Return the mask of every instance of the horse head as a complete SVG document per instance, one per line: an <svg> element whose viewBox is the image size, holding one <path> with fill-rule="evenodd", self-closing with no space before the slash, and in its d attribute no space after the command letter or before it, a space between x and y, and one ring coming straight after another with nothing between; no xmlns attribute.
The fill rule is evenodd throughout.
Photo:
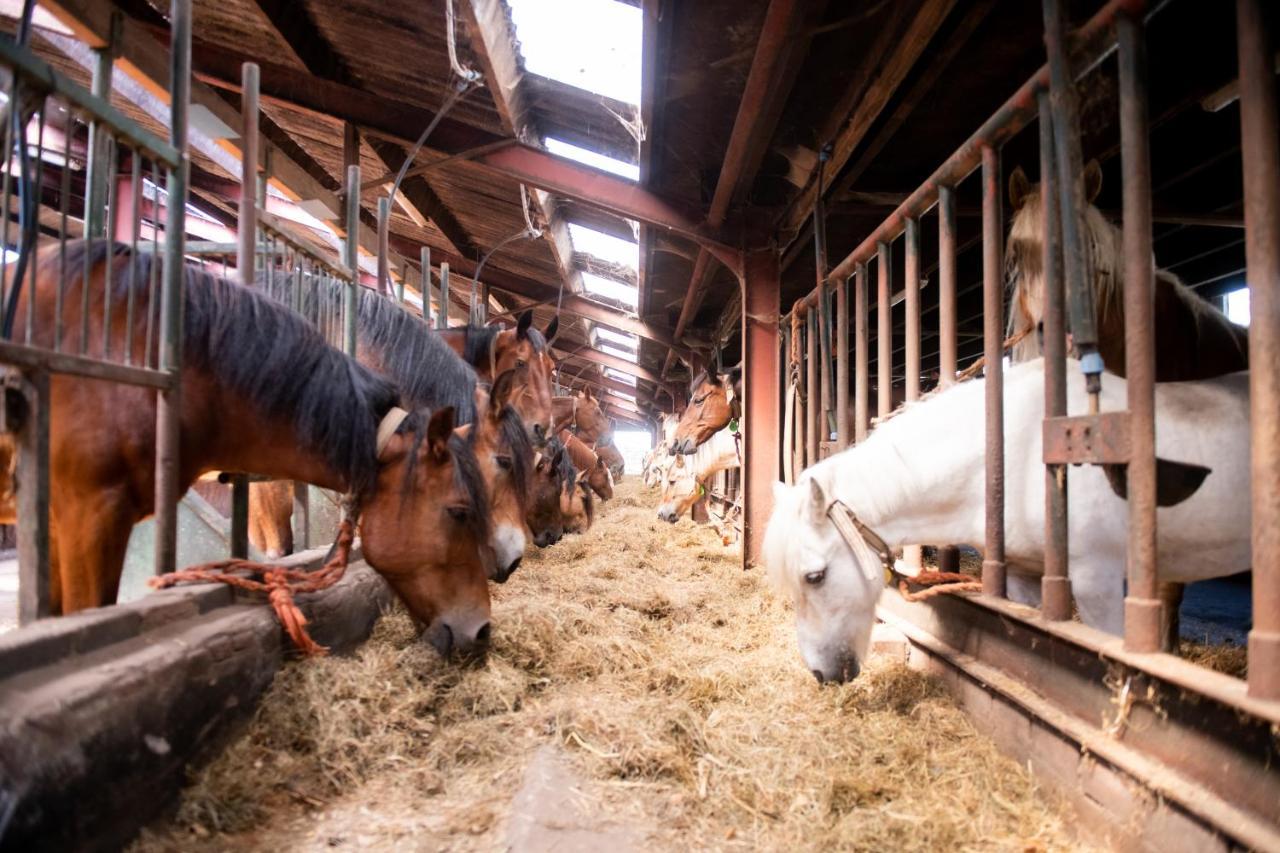
<svg viewBox="0 0 1280 853"><path fill-rule="evenodd" d="M365 559L388 581L418 624L425 627L424 636L443 657L478 657L487 650L490 632L490 603L483 552L491 537L492 523L483 476L470 441L454 432L454 409L446 406L427 417L424 410L410 414L380 450L376 486L362 500L361 534Z"/></svg>
<svg viewBox="0 0 1280 853"><path fill-rule="evenodd" d="M679 421L672 439L672 447L675 453L690 454L733 420L741 416L741 396L740 392L741 368L735 367L725 374L705 371L696 377L692 385L691 399Z"/></svg>
<svg viewBox="0 0 1280 853"><path fill-rule="evenodd" d="M589 480L590 471L583 471L568 480L560 496L560 505L566 533L585 533L594 521L594 500Z"/></svg>
<svg viewBox="0 0 1280 853"><path fill-rule="evenodd" d="M702 489L695 476L691 463L687 463L683 456L675 456L666 467L661 484L662 494L657 514L660 519L673 524L688 511L702 495Z"/></svg>
<svg viewBox="0 0 1280 853"><path fill-rule="evenodd" d="M603 501L612 500L614 483L612 474L602 456L597 455L595 464L586 472L588 484L593 492Z"/></svg>
<svg viewBox="0 0 1280 853"><path fill-rule="evenodd" d="M568 427L588 446L592 446L608 431L609 423L598 402L587 388L570 397L555 397L557 410L555 432Z"/></svg>
<svg viewBox="0 0 1280 853"><path fill-rule="evenodd" d="M798 644L806 665L820 682L846 682L856 677L869 649L871 630L875 620L875 608L884 585L881 561L869 545L860 539L848 544L827 515L831 505L827 489L812 472L806 472L794 488L777 482L774 487L774 508L763 539L763 559L773 585L791 596L795 607Z"/></svg>
<svg viewBox="0 0 1280 853"><path fill-rule="evenodd" d="M534 467L531 494L530 508L526 516L528 526L538 547L548 547L561 539L565 531L563 514L561 510L561 497L567 472L571 480L573 469L566 450L557 438L549 442L545 451L539 454Z"/></svg>
<svg viewBox="0 0 1280 853"><path fill-rule="evenodd" d="M493 380L507 371L519 371L510 403L528 428L535 447L543 447L551 433L553 415L552 404L552 374L554 366L550 353L550 342L558 331L558 317L552 320L544 334L532 326L533 314L531 310L521 314L515 329L503 329L492 338L489 369Z"/></svg>

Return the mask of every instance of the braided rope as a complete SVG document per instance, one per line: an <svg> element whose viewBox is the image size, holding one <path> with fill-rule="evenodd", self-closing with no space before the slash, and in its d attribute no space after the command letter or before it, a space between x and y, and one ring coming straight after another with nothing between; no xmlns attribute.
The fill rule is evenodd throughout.
<svg viewBox="0 0 1280 853"><path fill-rule="evenodd" d="M911 602L926 600L933 597L946 594L957 594L967 592L982 592L982 583L971 576L959 573L931 571L924 571L909 579L910 583L919 586L925 586L926 588L914 593L908 589L908 579L899 580L899 591L903 598Z"/></svg>

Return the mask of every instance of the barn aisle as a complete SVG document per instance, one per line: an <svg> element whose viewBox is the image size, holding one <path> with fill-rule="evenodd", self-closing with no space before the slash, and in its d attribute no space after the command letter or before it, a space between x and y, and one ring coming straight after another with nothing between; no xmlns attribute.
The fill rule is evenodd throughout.
<svg viewBox="0 0 1280 853"><path fill-rule="evenodd" d="M371 641L352 658L297 662L281 673L247 733L193 779L174 823L149 830L136 850L249 849L593 850L662 849L1062 849L1074 846L1062 817L1043 799L1028 773L996 753L933 682L897 663L875 661L853 685L821 688L799 664L788 608L768 592L760 573L742 573L736 551L723 549L712 531L684 521L672 528L654 518L655 498L632 475L623 482L588 534L531 555L509 583L495 590L493 652L484 668L459 672L416 643L404 613L388 615Z"/></svg>

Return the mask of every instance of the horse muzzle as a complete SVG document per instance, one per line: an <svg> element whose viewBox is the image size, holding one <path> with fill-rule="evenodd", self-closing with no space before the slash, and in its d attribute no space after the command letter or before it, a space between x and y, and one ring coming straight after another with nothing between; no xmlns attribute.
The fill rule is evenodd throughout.
<svg viewBox="0 0 1280 853"><path fill-rule="evenodd" d="M832 683L837 684L847 683L855 679L860 674L860 666L856 656L848 655L840 658L833 669L824 672L821 668L810 670L820 684Z"/></svg>
<svg viewBox="0 0 1280 853"><path fill-rule="evenodd" d="M451 624L443 619L438 619L425 632L424 637L440 655L444 660L465 664L481 664L486 658L491 639L491 629L489 621L485 621L473 630L468 630L461 625Z"/></svg>

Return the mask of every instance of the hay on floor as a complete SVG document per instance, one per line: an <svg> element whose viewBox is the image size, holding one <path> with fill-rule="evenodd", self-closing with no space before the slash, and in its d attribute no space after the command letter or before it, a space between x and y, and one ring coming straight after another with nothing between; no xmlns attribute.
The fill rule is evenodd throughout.
<svg viewBox="0 0 1280 853"><path fill-rule="evenodd" d="M737 549L725 549L711 530L683 521L672 527L654 517L655 495L629 477L588 533L531 555L508 584L494 588L494 648L486 666L466 671L444 665L415 638L408 618L398 610L383 619L371 640L352 657L297 662L283 669L246 732L192 780L173 823L147 831L139 850L390 847L411 840L417 849L503 849L506 818L526 765L539 748L551 743L568 755L583 784L574 792L605 818L642 828L647 849L1061 849L1075 846L1065 824L1025 769L1002 757L930 678L898 664L871 663L853 685L820 687L799 661L789 606L766 590L761 572L742 572Z"/></svg>

